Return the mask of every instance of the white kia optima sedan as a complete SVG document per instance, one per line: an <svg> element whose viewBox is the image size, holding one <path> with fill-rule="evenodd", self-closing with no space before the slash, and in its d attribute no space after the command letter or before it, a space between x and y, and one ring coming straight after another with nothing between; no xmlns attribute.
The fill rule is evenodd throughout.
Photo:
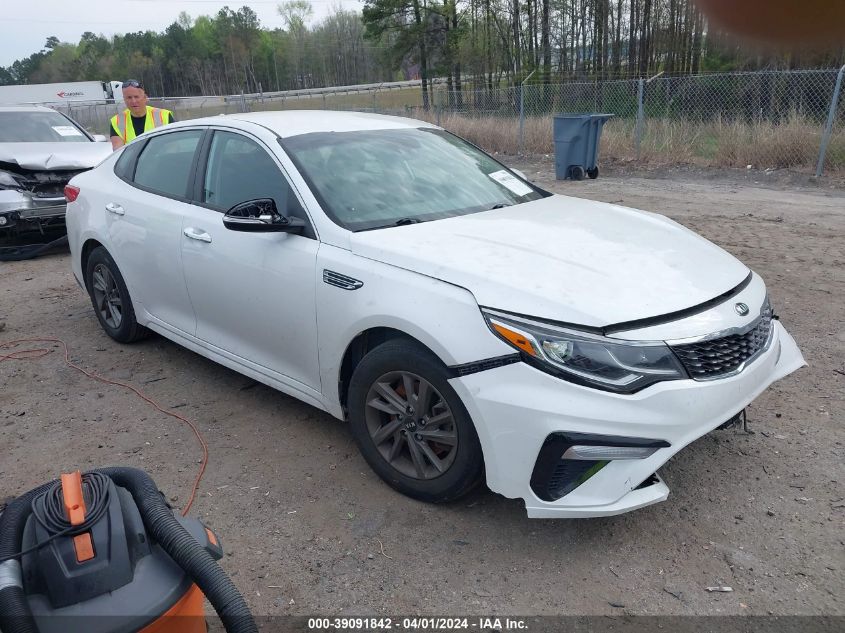
<svg viewBox="0 0 845 633"><path fill-rule="evenodd" d="M548 193L468 143L435 126L410 119L355 113L306 111L253 113L180 122L144 135L67 186L67 221L74 274L89 294L100 325L119 343L133 342L151 330L213 360L347 421L366 461L389 485L414 498L436 502L454 500L482 481L503 496L524 499L530 517L586 517L618 514L667 499L669 490L656 472L671 456L701 436L740 417L745 407L771 384L805 364L798 347L775 316L762 279L725 251L661 215Z"/></svg>

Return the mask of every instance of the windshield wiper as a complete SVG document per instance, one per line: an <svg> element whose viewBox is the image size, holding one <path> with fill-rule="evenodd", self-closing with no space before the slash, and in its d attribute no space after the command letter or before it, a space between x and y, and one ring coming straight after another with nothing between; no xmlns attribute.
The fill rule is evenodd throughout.
<svg viewBox="0 0 845 633"><path fill-rule="evenodd" d="M362 229L358 229L356 232L370 231L375 230L386 228L393 226L402 226L424 222L425 221L418 218L405 217L398 220L392 223L379 225L374 226Z"/></svg>
<svg viewBox="0 0 845 633"><path fill-rule="evenodd" d="M504 208L509 206L513 206L509 203L498 203L488 209L489 210L494 210Z"/></svg>

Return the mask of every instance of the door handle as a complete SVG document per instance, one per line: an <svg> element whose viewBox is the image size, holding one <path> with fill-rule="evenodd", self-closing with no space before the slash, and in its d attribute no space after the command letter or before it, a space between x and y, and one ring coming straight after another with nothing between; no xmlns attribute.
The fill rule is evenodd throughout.
<svg viewBox="0 0 845 633"><path fill-rule="evenodd" d="M184 229L183 234L188 238L209 243L211 243L212 239L210 235L206 232L192 228L193 227L189 227Z"/></svg>
<svg viewBox="0 0 845 633"><path fill-rule="evenodd" d="M118 204L109 202L105 205L105 209L109 212L118 215L124 215L125 212L122 206Z"/></svg>

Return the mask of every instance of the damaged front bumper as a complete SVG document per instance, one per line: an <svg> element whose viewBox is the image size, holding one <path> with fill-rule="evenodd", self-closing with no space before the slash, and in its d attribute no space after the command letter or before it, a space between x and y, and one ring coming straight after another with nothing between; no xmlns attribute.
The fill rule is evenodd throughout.
<svg viewBox="0 0 845 633"><path fill-rule="evenodd" d="M666 500L670 490L656 472L668 459L700 437L718 427L744 409L771 384L806 364L800 350L778 320L774 322L772 340L767 350L736 375L713 381L676 380L659 383L632 395L619 395L587 388L555 378L524 363L516 363L450 380L476 424L484 455L488 488L510 498L523 498L529 518L565 518L611 516ZM565 461L566 470L543 469L546 451L558 467ZM562 488L553 478L576 484L560 491L561 496L544 494L548 490ZM556 446L549 442L561 435L569 444ZM574 456L567 450L570 444L585 455ZM601 460L604 467L589 469L594 463L588 460ZM568 472L578 466L587 466L574 474Z"/></svg>
<svg viewBox="0 0 845 633"><path fill-rule="evenodd" d="M64 196L39 196L15 190L0 190L0 231L13 229L38 228L46 224L54 225L64 221L67 204Z"/></svg>
<svg viewBox="0 0 845 633"><path fill-rule="evenodd" d="M27 154L25 148L19 150L20 156L14 157L3 153L3 145L0 143L0 234L23 231L31 229L43 230L48 227L64 225L67 205L63 189L73 177L87 170L53 148L46 156Z"/></svg>

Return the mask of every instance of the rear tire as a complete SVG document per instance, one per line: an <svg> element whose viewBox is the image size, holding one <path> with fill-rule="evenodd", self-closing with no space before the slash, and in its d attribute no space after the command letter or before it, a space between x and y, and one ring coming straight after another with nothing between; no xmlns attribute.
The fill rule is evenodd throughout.
<svg viewBox="0 0 845 633"><path fill-rule="evenodd" d="M350 382L347 400L351 432L368 464L385 482L403 494L423 501L437 503L448 502L467 494L483 480L483 454L473 423L461 400L448 381L449 375L442 362L424 347L410 340L400 339L386 342L368 353L357 366Z"/></svg>
<svg viewBox="0 0 845 633"><path fill-rule="evenodd" d="M146 337L148 330L137 323L131 299L124 280L114 260L104 247L97 247L91 253L86 264L85 281L97 319L104 330L111 338L121 343L131 343Z"/></svg>

